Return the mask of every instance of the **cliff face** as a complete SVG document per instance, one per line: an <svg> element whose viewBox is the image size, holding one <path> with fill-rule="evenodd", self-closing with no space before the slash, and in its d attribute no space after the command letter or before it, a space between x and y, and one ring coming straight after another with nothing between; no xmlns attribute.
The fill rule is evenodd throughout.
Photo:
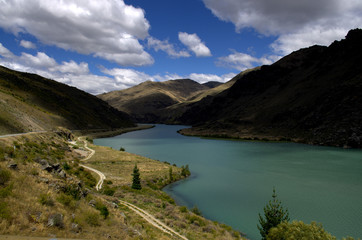
<svg viewBox="0 0 362 240"><path fill-rule="evenodd" d="M315 46L294 52L270 66L263 66L258 70L240 76L234 85L225 91L215 96L205 98L196 103L177 120L184 124L192 124L194 128L184 131L185 134L210 135L219 135L233 137L263 137L275 139L290 139L296 141L325 145L362 147L362 43L362 30L356 29L350 31L344 40L334 42L329 47Z"/></svg>

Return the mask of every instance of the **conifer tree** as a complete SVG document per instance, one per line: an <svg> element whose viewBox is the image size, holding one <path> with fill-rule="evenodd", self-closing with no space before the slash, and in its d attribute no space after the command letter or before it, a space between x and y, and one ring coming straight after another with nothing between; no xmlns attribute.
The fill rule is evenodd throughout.
<svg viewBox="0 0 362 240"><path fill-rule="evenodd" d="M135 168L134 166L132 177L133 176L132 188L137 190L141 190L142 189L140 175L139 168L138 170L137 164L135 164Z"/></svg>
<svg viewBox="0 0 362 240"><path fill-rule="evenodd" d="M262 240L266 240L268 234L270 229L277 226L278 225L282 222L287 221L289 221L289 214L288 209L284 210L281 204L280 200L277 199L277 194L276 196L275 188L273 188L273 191L272 200L269 200L269 202L264 208L264 217L262 217L260 213L259 216L259 224L261 224L257 226L259 230L262 237Z"/></svg>

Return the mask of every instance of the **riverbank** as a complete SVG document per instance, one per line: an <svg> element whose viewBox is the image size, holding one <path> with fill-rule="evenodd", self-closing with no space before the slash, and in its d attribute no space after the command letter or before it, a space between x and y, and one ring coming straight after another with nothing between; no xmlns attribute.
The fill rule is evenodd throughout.
<svg viewBox="0 0 362 240"><path fill-rule="evenodd" d="M349 142L345 140L337 141L333 141L329 139L323 139L320 137L315 136L312 138L309 136L291 136L277 135L263 134L253 133L247 129L241 130L229 129L231 130L225 129L222 130L194 127L179 130L178 133L185 136L189 136L207 138L222 139L237 140L248 141L271 142L285 142L306 144L310 145L319 146L326 146L342 148L346 149L351 148L361 149L360 145L353 144L353 141L361 141L357 136L357 140L353 139Z"/></svg>
<svg viewBox="0 0 362 240"><path fill-rule="evenodd" d="M149 129L154 127L154 125L150 124L139 124L135 127L126 128L114 129L109 129L89 130L79 130L73 131L75 134L84 136L84 135L94 139L95 138L102 138L111 137L123 134L129 132L142 130Z"/></svg>

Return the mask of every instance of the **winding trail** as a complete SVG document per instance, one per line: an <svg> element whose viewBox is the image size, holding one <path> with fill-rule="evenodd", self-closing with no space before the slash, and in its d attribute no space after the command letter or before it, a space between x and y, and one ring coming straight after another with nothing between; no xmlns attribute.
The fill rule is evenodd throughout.
<svg viewBox="0 0 362 240"><path fill-rule="evenodd" d="M172 237L176 237L184 240L188 240L189 239L177 232L173 229L169 227L165 224L146 211L132 204L125 201L119 199L120 204L121 204L127 207L133 211L144 219L149 223L155 227L159 229L165 233L171 235ZM87 169L96 173L100 178L96 186L96 190L99 191L102 187L103 182L106 178L104 174L98 170L95 169L81 164L79 165ZM83 161L89 160L95 153L95 150L92 149L87 146L87 140L82 140L80 136L77 140L85 142L84 143L84 148L90 151L90 153L87 157L82 160ZM75 143L70 143L73 144Z"/></svg>

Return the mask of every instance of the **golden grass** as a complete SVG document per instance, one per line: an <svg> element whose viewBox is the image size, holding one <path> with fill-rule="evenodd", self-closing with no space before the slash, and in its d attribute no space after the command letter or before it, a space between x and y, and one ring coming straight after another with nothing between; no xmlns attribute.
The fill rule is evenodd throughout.
<svg viewBox="0 0 362 240"><path fill-rule="evenodd" d="M8 161L14 161L18 163L18 170L7 170L11 172L10 180L4 186L0 186L0 192L8 186L12 186L10 193L0 198L0 202L7 212L0 219L0 239L13 235L33 237L51 237L73 239L77 238L82 239L128 239L175 239L151 225L133 211L119 203L119 199L129 202L147 211L169 226L190 239L240 239L236 235L232 236L235 232L231 229L198 216L186 209L181 210L168 195L159 189L159 188L169 183L169 168L172 167L174 180L181 179L180 168L168 164L125 152L117 151L110 148L91 145L89 146L97 152L86 164L103 172L111 182L105 183L105 187L115 189L114 196L109 196L90 188L87 196L75 200L62 189L79 181L75 175L68 175L68 179L62 179L51 173L41 170L40 165L29 158L24 157L28 154L18 152L11 160L6 152L0 158L0 169L7 169ZM16 149L22 151L41 152L43 157L52 161L68 162L72 166L76 166L79 156L74 149L65 147L69 144L54 134L25 135L0 140L0 148L11 147L15 143L20 146ZM131 186L133 168L136 162L140 170L143 190L132 190ZM63 215L63 227L48 226L48 217L55 213ZM91 200L108 208L109 214L106 219L98 209L90 205ZM63 159L57 160L59 153L54 150L54 146L64 149ZM36 147L29 149L20 145L33 141ZM48 145L43 142L54 142ZM80 142L79 147L84 146Z"/></svg>

